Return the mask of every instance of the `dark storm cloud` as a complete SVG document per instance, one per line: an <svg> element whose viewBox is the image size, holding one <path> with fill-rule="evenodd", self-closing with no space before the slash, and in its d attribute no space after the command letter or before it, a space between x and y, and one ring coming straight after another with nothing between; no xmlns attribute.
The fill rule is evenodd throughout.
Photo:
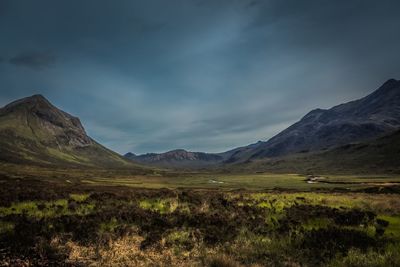
<svg viewBox="0 0 400 267"><path fill-rule="evenodd" d="M1 105L14 99L41 92L62 109L80 117L89 134L99 141L122 153L129 151L137 153L158 152L176 148L204 151L221 151L269 138L300 118L312 108L324 108L364 96L389 78L399 78L400 72L400 36L399 1L341 0L336 1L320 0L301 1L295 0L198 0L100 1L96 0L78 1L17 1L0 1L0 53L6 60L25 51L53 51L57 56L56 68L42 63L23 65L42 70L33 72L28 68L15 68L9 64L0 64L0 88L7 88L0 92ZM31 58L31 62L44 62Z"/></svg>
<svg viewBox="0 0 400 267"><path fill-rule="evenodd" d="M9 63L18 66L26 67L37 70L52 66L56 61L56 59L54 55L48 52L39 52L32 51L28 52L24 52L17 55L9 59Z"/></svg>

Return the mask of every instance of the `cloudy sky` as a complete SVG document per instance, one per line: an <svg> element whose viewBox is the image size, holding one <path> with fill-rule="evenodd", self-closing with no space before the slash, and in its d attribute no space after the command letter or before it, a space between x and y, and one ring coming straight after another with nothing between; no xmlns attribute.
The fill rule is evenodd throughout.
<svg viewBox="0 0 400 267"><path fill-rule="evenodd" d="M300 118L312 108L325 108L361 97L371 92L389 78L400 78L400 1L338 0L148 0L104 1L96 0L40 1L0 0L0 106L13 100L38 93L42 94L58 107L80 118L90 136L120 153L131 151L135 153L161 152L177 148L199 151L218 152L269 138Z"/></svg>

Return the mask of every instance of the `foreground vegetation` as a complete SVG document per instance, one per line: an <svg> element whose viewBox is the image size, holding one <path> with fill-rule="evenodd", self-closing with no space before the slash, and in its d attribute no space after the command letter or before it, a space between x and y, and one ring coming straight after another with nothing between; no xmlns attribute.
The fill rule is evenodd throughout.
<svg viewBox="0 0 400 267"><path fill-rule="evenodd" d="M177 189L144 189L106 184L101 184L99 179L96 184L54 181L28 178L2 177L0 181L0 265L35 266L61 265L74 266L400 266L400 199L398 194L387 192L398 192L396 185L389 188L372 187L361 190L357 187L352 192L342 192L338 189L321 187L318 192L311 188L306 191L272 190L212 189L208 188L198 189L183 188Z"/></svg>

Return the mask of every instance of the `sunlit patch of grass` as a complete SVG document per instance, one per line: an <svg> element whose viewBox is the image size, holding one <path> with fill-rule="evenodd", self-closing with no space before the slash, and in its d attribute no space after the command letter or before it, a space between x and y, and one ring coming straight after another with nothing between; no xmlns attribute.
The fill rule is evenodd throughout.
<svg viewBox="0 0 400 267"><path fill-rule="evenodd" d="M22 202L14 204L13 204L9 207L0 207L0 216L6 216L12 214L21 214L28 211L37 209L37 206L35 202Z"/></svg>
<svg viewBox="0 0 400 267"><path fill-rule="evenodd" d="M338 193L326 193L304 192L299 193L252 193L244 195L235 193L231 194L230 198L235 199L241 197L240 202L241 205L259 206L261 208L275 209L278 211L296 204L318 205L327 206L334 208L347 208L351 209L355 208L363 210L368 210L386 214L400 214L400 199L393 198L389 195L379 194L381 195L373 195L361 193L352 193L348 194Z"/></svg>
<svg viewBox="0 0 400 267"><path fill-rule="evenodd" d="M71 199L77 202L83 202L91 195L89 194L70 194L70 199Z"/></svg>
<svg viewBox="0 0 400 267"><path fill-rule="evenodd" d="M60 199L53 201L46 203L47 204L52 204L56 206L60 206L65 207L68 205L68 200L66 199Z"/></svg>
<svg viewBox="0 0 400 267"><path fill-rule="evenodd" d="M87 204L82 204L77 207L75 211L75 214L82 216L85 216L91 213L95 210L95 204L91 203Z"/></svg>
<svg viewBox="0 0 400 267"><path fill-rule="evenodd" d="M95 206L93 203L77 205L74 210L69 209L67 199L61 199L53 201L30 201L14 203L9 207L0 207L0 218L9 215L24 215L29 217L40 218L52 218L61 216L66 215L71 215L75 214L80 215L85 215L89 214L94 210Z"/></svg>
<svg viewBox="0 0 400 267"><path fill-rule="evenodd" d="M385 235L391 236L399 240L400 240L400 216L395 216L381 215L377 218L387 221L389 224L385 231ZM400 248L399 249L400 251Z"/></svg>
<svg viewBox="0 0 400 267"><path fill-rule="evenodd" d="M25 202L14 203L9 207L0 207L0 215L1 217L13 214L22 214L27 215L33 217L43 217L44 211L40 210L39 209L37 203L32 201L29 201ZM43 205L43 210L45 207L45 205Z"/></svg>
<svg viewBox="0 0 400 267"><path fill-rule="evenodd" d="M281 213L285 210L284 209L296 204L296 197L297 196L288 194L288 195L283 194L277 195L279 194L256 193L244 197L244 200L243 205L248 205L252 206L254 205L260 208L267 209L274 213Z"/></svg>
<svg viewBox="0 0 400 267"><path fill-rule="evenodd" d="M272 207L271 203L266 201L263 201L257 204L257 206L261 208L271 209Z"/></svg>
<svg viewBox="0 0 400 267"><path fill-rule="evenodd" d="M158 212L162 214L171 213L173 212L177 209L178 205L178 201L175 199L168 198L166 199L148 199L142 200L139 202L139 206L143 209L150 210Z"/></svg>
<svg viewBox="0 0 400 267"><path fill-rule="evenodd" d="M14 229L14 224L11 222L4 221L0 221L0 234L6 233L8 232L12 232Z"/></svg>

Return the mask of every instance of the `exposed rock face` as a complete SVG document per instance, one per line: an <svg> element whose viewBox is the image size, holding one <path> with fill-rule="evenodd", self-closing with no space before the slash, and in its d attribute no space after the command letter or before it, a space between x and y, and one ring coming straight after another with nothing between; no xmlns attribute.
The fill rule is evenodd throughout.
<svg viewBox="0 0 400 267"><path fill-rule="evenodd" d="M400 128L400 81L391 79L386 82L377 90L371 94L361 99L344 104L339 105L327 110L317 109L310 112L299 121L286 129L266 142L262 142L250 148L244 147L236 151L234 155L227 159L227 162L241 162L260 158L281 156L294 153L320 150L353 142L358 142L381 136L389 133L395 131Z"/></svg>

